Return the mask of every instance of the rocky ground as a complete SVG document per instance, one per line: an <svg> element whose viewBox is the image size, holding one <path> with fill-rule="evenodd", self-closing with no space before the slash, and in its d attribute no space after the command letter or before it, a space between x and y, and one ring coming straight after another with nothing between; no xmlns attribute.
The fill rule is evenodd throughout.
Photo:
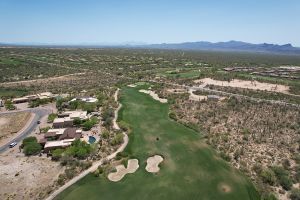
<svg viewBox="0 0 300 200"><path fill-rule="evenodd" d="M160 92L162 96L174 99L174 102L171 107L174 118L180 122L205 134L206 141L217 150L224 159L228 161L235 167L247 175L257 184L258 188L275 193L281 199L287 199L289 195L288 189L284 189L280 184L269 185L263 182L261 178L261 171L276 166L282 166L288 171L290 179L293 181L293 187L299 187L297 176L299 172L299 162L298 158L300 147L300 109L293 107L274 105L262 102L258 103L232 97L226 99L194 101L189 98L189 94L178 94L170 93L170 88Z"/></svg>
<svg viewBox="0 0 300 200"><path fill-rule="evenodd" d="M62 173L64 170L58 162L51 161L51 159L44 156L41 157L37 156L27 157L22 153L20 153L18 148L8 151L0 156L0 185L1 183L0 192L0 199L19 199L21 200L26 199L30 200L35 199L42 199L52 190L52 186L55 182L60 173Z"/></svg>

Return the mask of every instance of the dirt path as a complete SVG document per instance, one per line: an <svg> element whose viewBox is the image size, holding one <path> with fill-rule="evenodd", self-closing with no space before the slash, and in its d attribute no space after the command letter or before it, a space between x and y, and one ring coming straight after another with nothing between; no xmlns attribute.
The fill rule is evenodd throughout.
<svg viewBox="0 0 300 200"><path fill-rule="evenodd" d="M118 124L117 125L118 114L119 110L120 110L122 105L119 103L118 104L118 108L115 110L114 115L113 124L113 128L117 130L120 130L120 128ZM118 102L119 88L118 88L115 93L114 96L115 101Z"/></svg>
<svg viewBox="0 0 300 200"><path fill-rule="evenodd" d="M181 87L187 89L187 90L191 90L198 91L196 90L212 92L221 95L238 97L250 100L256 102L267 102L272 104L285 105L293 106L299 108L300 106L300 104L288 103L284 101L277 100L273 100L263 99L251 97L245 95L237 94L215 90L203 87L205 86L203 85L201 85L197 87L196 86L180 85L180 84L164 82L163 84L169 85L177 87ZM152 80L148 80L149 82L160 83L161 83L160 81ZM289 94L288 95L294 96L298 96L300 95ZM144 81L146 81L145 79Z"/></svg>
<svg viewBox="0 0 300 200"><path fill-rule="evenodd" d="M86 73L75 73L73 74L69 74L61 76L45 78L41 79L37 79L21 81L10 82L0 83L0 86L6 87L4 86L10 86L26 84L39 83L47 81L51 81L58 80L67 79L73 77L80 76L78 75L83 75Z"/></svg>
<svg viewBox="0 0 300 200"><path fill-rule="evenodd" d="M82 172L77 176L72 179L66 183L66 184L59 188L51 194L50 195L50 196L45 199L47 200L51 200L64 190L78 181L90 173L96 170L99 166L103 164L104 161L113 159L114 158L115 158L118 153L123 151L127 145L129 140L127 134L123 132L124 137L123 138L123 144L113 153L105 158L102 159L93 163L91 167L86 170ZM116 122L117 120L118 115L118 111L121 107L122 105L119 103L118 102L119 106L118 108L115 112L115 116L113 121ZM118 88L114 96L116 101L117 103L118 101L118 96L119 90ZM113 126L115 127L113 128L120 129L117 123Z"/></svg>

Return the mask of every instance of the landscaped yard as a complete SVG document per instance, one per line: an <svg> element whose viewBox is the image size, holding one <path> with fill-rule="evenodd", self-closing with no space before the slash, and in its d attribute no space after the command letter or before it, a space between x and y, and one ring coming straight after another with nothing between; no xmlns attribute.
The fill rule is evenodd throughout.
<svg viewBox="0 0 300 200"><path fill-rule="evenodd" d="M201 134L173 121L168 118L168 113L169 109L168 104L163 104L156 101L146 94L138 92L139 89L145 89L145 86L139 86L135 88L123 88L121 92L121 103L124 105L120 112L120 118L131 125L133 132L129 135L130 139L126 151L134 157L138 159L140 167L134 174L128 174L119 182L111 182L105 177L96 177L91 174L70 187L58 196L56 199L72 200L81 199L106 199L114 199L112 200L125 199L135 200L154 199L181 199L226 200L254 200L260 198L254 187L246 178L230 166L224 161L208 146L203 141ZM161 170L156 174L147 173L145 169L147 157L157 154L164 156L164 160L160 166Z"/></svg>

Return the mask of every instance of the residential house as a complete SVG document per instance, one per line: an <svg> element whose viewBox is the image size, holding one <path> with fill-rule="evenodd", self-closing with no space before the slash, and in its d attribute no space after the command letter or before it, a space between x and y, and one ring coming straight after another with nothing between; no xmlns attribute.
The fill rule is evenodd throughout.
<svg viewBox="0 0 300 200"><path fill-rule="evenodd" d="M65 117L61 118L55 118L53 122L53 128L57 129L59 128L63 128L72 127L73 125L73 119L72 119L69 117Z"/></svg>
<svg viewBox="0 0 300 200"><path fill-rule="evenodd" d="M52 150L59 148L65 148L71 145L74 140L79 139L82 137L82 130L74 128L66 128L62 129L52 129L48 130L48 132L44 134L44 138L38 142L44 146L44 152L46 152L46 153Z"/></svg>

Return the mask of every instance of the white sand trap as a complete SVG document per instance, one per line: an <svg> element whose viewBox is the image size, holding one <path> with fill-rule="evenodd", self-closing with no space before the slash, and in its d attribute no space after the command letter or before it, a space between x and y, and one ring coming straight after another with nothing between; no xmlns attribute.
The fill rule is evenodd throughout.
<svg viewBox="0 0 300 200"><path fill-rule="evenodd" d="M129 84L128 87L130 87L134 88L138 85L133 84Z"/></svg>
<svg viewBox="0 0 300 200"><path fill-rule="evenodd" d="M155 155L153 156L148 158L147 161L146 171L150 172L151 173L156 173L160 170L159 165L163 160L163 157L159 155Z"/></svg>
<svg viewBox="0 0 300 200"><path fill-rule="evenodd" d="M189 99L193 101L198 101L207 100L207 96L199 95L197 95L193 93L195 91L193 90L189 90L189 95L190 93Z"/></svg>
<svg viewBox="0 0 300 200"><path fill-rule="evenodd" d="M116 166L116 170L118 171L109 174L108 177L109 180L115 182L117 182L121 180L126 174L130 173L134 173L139 167L138 160L136 159L131 159L129 160L128 161L127 167L126 169L124 165L120 165Z"/></svg>
<svg viewBox="0 0 300 200"><path fill-rule="evenodd" d="M193 82L198 83L202 83L205 85L213 85L229 87L242 88L246 89L259 90L263 90L277 92L288 94L289 88L289 86L274 84L258 82L259 81L248 81L236 79L234 79L228 82L229 81L222 81L214 80L210 78L205 78L203 79L196 80Z"/></svg>
<svg viewBox="0 0 300 200"><path fill-rule="evenodd" d="M149 94L152 98L162 103L167 103L167 99L160 98L156 93L150 90L142 90L144 89L138 91L146 94Z"/></svg>

